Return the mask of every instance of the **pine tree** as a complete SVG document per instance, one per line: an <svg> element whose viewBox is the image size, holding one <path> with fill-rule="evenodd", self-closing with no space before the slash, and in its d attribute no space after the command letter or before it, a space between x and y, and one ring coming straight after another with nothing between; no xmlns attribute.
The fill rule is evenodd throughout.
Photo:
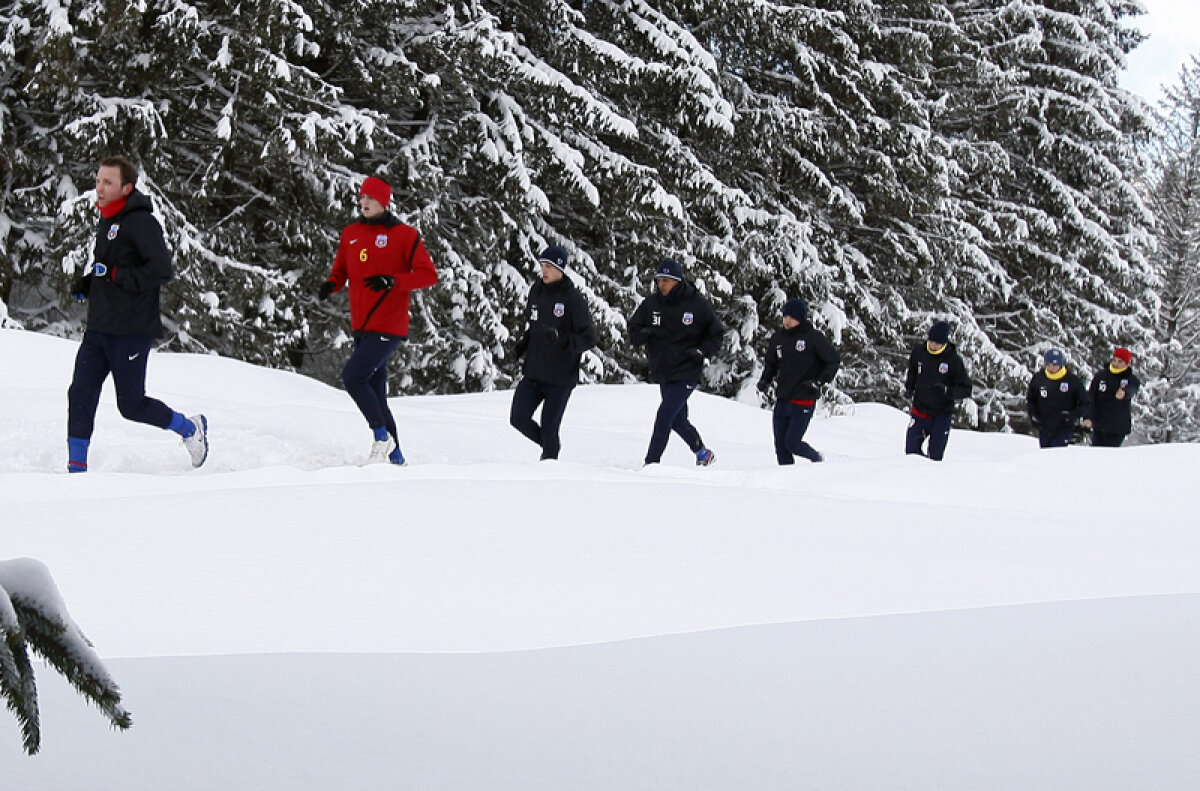
<svg viewBox="0 0 1200 791"><path fill-rule="evenodd" d="M1140 171L1136 144L1146 137L1149 119L1137 100L1116 86L1118 71L1140 36L1124 24L1139 9L1128 2L1079 3L1072 0L1058 0L1049 4L968 2L953 6L963 28L986 56L978 79L969 80L950 96L970 119L959 126L959 140L974 140L966 151L975 167L960 204L981 232L982 248L997 265L987 277L990 287L968 299L980 328L996 347L988 369L998 392L1008 394L1008 412L1020 412L1021 385L1037 352L1051 346L1063 347L1076 365L1108 357L1114 345L1144 345L1155 310L1154 277L1147 259L1151 216L1133 185Z"/></svg>
<svg viewBox="0 0 1200 791"><path fill-rule="evenodd" d="M1138 403L1145 412L1145 434L1157 441L1194 441L1200 437L1200 59L1195 57L1183 69L1176 84L1166 86L1164 99L1160 102L1156 139L1152 151L1153 165L1147 187L1148 199L1157 219L1157 247L1152 259L1161 284L1161 307L1157 324L1156 346L1148 357L1150 365L1142 367L1153 376Z"/></svg>
<svg viewBox="0 0 1200 791"><path fill-rule="evenodd" d="M41 739L37 688L29 653L30 649L40 656L69 681L81 695L98 707L115 728L128 729L132 724L131 716L121 705L121 693L87 639L70 617L49 571L44 564L29 558L0 562L0 693L20 724L24 749L31 755L39 752Z"/></svg>
<svg viewBox="0 0 1200 791"><path fill-rule="evenodd" d="M346 311L339 301L317 304L312 294L328 272L340 228L354 218L354 191L366 175L381 175L395 187L395 213L421 230L442 280L414 297L412 339L392 367L392 392L449 392L509 386L518 372L510 351L538 250L559 242L573 254L572 276L593 309L601 344L583 361L586 381L629 381L643 373L644 358L625 343L625 318L644 295L656 260L677 257L731 327L726 348L707 373L708 387L727 396L744 392L784 299L801 295L846 354L838 388L857 399L898 401L906 350L934 318L950 318L981 388L980 425L1007 425L1019 404L1031 351L1052 342L1084 361L1117 342L1140 345L1155 303L1146 251L1150 215L1130 185L1137 170L1132 145L1146 119L1114 80L1122 58L1138 39L1122 22L1135 10L1129 2L1039 4L985 0L822 0L808 5L706 0L376 0L132 5L113 22L97 0L60 7L18 0L3 10L0 130L6 153L0 196L0 245L6 253L0 296L28 327L60 334L78 333L83 314L62 298L71 276L89 261L94 213L84 197L99 155L121 151L138 159L176 255L178 276L164 297L169 347L292 367L334 383L349 343Z"/></svg>
<svg viewBox="0 0 1200 791"><path fill-rule="evenodd" d="M339 26L327 22L335 13L324 6L326 24L320 27L299 4L281 0L237 5L169 3L130 7L112 19L102 2L86 2L55 11L32 2L12 3L4 49L14 55L4 85L16 182L38 186L22 190L23 204L9 211L15 297L8 304L33 316L35 327L64 335L77 330L82 315L63 301L66 283L89 263L95 215L83 196L101 156L122 152L141 165L140 189L151 196L175 256L176 279L163 294L169 348L220 353L260 363L280 365L296 362L308 330L309 290L300 288L311 257L332 258L334 207L348 202L361 175L352 168L354 158L390 139L380 115L343 104L340 89L324 81L315 70L323 45L336 51ZM56 272L44 272L46 260L60 262ZM342 14L353 25L353 8Z"/></svg>

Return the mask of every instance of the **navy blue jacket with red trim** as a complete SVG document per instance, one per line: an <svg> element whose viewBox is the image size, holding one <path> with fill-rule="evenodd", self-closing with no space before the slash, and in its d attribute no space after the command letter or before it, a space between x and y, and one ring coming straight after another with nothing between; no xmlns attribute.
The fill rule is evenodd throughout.
<svg viewBox="0 0 1200 791"><path fill-rule="evenodd" d="M101 217L98 225L93 261L106 265L109 273L104 277L92 276L88 296L89 304L87 326L88 330L115 334L160 337L163 332L160 303L160 288L173 278L172 257L166 245L161 226L153 214L151 200L135 188L126 199L124 208L112 217Z"/></svg>

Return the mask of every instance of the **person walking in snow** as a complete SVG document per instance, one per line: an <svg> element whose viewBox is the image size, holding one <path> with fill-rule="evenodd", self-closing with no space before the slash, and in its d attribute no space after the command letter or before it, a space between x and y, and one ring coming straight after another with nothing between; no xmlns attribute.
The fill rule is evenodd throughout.
<svg viewBox="0 0 1200 791"><path fill-rule="evenodd" d="M546 248L538 259L541 277L530 286L526 306L527 329L515 346L516 357L524 356L522 369L523 377L515 389L510 412L510 424L542 449L541 460L557 460L560 450L559 427L569 399L578 381L581 354L597 345L593 322L586 302L567 275L568 257L566 249L553 245ZM541 424L533 420L533 413L541 405Z"/></svg>
<svg viewBox="0 0 1200 791"><path fill-rule="evenodd" d="M774 445L778 463L782 465L793 465L796 455L813 462L823 461L823 455L803 440L813 415L822 385L832 382L840 365L840 355L824 334L813 327L807 318L807 303L801 298L792 298L783 305L783 327L775 332L768 343L762 374L757 384L758 390L766 395L771 383L778 377L773 418Z"/></svg>
<svg viewBox="0 0 1200 791"><path fill-rule="evenodd" d="M1111 359L1106 368L1096 373L1091 382L1089 389L1091 405L1091 416L1083 421L1084 426L1092 430L1092 446L1120 447L1131 430L1131 402L1140 389L1140 381L1132 369L1132 354L1128 348L1118 347L1114 351Z"/></svg>
<svg viewBox="0 0 1200 791"><path fill-rule="evenodd" d="M75 359L73 379L68 391L68 470L73 473L86 472L98 403L105 380L112 375L119 413L126 419L167 429L179 434L195 468L203 465L209 452L207 420L203 413L187 417L144 393L149 354L155 340L163 334L159 290L173 278L172 257L148 196L137 190L138 169L123 156L104 158L96 171L95 186L100 215L91 267L73 282L70 293L75 300L88 302L86 330Z"/></svg>
<svg viewBox="0 0 1200 791"><path fill-rule="evenodd" d="M906 436L906 454L926 455L935 462L943 459L951 428L956 402L971 396L972 384L964 362L950 339L951 326L945 321L937 321L929 329L926 341L915 345L910 354L905 384L905 398L911 402L909 424ZM922 450L927 441L927 450Z"/></svg>
<svg viewBox="0 0 1200 791"><path fill-rule="evenodd" d="M368 463L389 462L398 466L406 463L399 444L396 424L387 402L387 364L390 357L407 338L410 321L409 311L411 292L434 285L438 279L435 267L416 229L400 221L388 208L392 195L391 187L382 179L372 176L364 180L359 193L361 217L343 229L330 275L319 289L318 298L325 301L332 294L348 287L354 349L342 372L342 382L374 433Z"/></svg>
<svg viewBox="0 0 1200 791"><path fill-rule="evenodd" d="M681 264L667 258L656 267L654 290L638 307L628 321L629 336L635 346L646 346L651 381L659 383L661 398L645 460L646 465L659 463L673 429L695 454L697 466L709 466L715 461L715 454L704 443L698 431L688 420L687 400L698 385L705 365L720 350L724 333L723 325L709 301L701 295L694 285L684 279Z"/></svg>
<svg viewBox="0 0 1200 791"><path fill-rule="evenodd" d="M1090 399L1081 379L1066 367L1064 353L1056 347L1047 351L1044 356L1044 367L1032 377L1027 394L1027 403L1030 420L1038 432L1040 448L1066 447L1070 444L1077 422L1090 414Z"/></svg>

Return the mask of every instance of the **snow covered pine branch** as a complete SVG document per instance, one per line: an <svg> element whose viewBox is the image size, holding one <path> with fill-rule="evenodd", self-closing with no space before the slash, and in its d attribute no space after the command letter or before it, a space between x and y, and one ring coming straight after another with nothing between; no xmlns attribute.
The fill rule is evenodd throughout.
<svg viewBox="0 0 1200 791"><path fill-rule="evenodd" d="M22 558L0 562L0 692L20 723L24 747L28 755L36 754L40 747L40 727L36 684L28 651L30 647L64 676L78 692L97 706L116 728L127 729L132 725L131 715L121 707L121 691L110 677L90 642L71 618L47 567L38 560Z"/></svg>

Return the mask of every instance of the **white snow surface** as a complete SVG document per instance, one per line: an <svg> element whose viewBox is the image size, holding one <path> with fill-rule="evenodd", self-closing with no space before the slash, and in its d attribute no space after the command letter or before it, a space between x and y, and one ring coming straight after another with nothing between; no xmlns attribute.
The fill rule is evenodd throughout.
<svg viewBox="0 0 1200 791"><path fill-rule="evenodd" d="M565 414L562 461L539 463L538 449L507 425L510 392L392 399L409 467L363 466L371 435L346 393L309 379L211 356L154 353L146 390L179 411L208 416L212 451L206 467L193 471L175 435L123 420L106 388L86 476L65 474L66 393L77 343L17 330L0 330L0 559L31 557L46 563L73 615L124 690L134 729L115 733L48 667L38 664L43 740L41 755L23 757L15 720L0 714L0 754L6 788L171 789L1043 789L1193 789L1200 774L1200 445L1040 451L1029 437L955 430L943 463L902 455L906 417L888 406L861 404L850 415L815 419L808 436L828 461L775 466L768 411L698 393L690 411L719 462L702 470L676 437L659 467L640 470L658 393L648 385L580 387Z"/></svg>

